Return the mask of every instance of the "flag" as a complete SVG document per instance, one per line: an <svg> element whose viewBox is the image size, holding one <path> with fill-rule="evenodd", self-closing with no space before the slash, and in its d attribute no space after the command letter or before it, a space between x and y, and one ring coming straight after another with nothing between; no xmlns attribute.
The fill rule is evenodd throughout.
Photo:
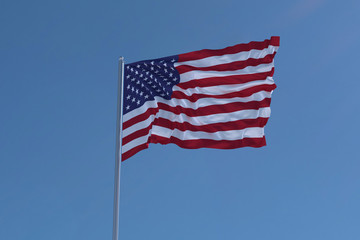
<svg viewBox="0 0 360 240"><path fill-rule="evenodd" d="M270 116L270 104L272 92L276 87L273 79L274 69L274 57L278 49L280 38L276 36L260 42L255 41L215 50L206 49L183 54L126 64L124 68L123 111L122 154L122 162L142 150L148 148L149 143L157 143L164 144L173 143L183 148L194 149L200 148L233 149L243 147L261 147L266 145L264 133L264 128Z"/></svg>

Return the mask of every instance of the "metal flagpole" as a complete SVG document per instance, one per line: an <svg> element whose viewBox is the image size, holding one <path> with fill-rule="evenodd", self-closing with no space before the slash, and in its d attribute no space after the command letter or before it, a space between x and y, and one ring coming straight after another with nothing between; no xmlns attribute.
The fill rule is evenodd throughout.
<svg viewBox="0 0 360 240"><path fill-rule="evenodd" d="M112 240L118 240L119 230L119 214L120 192L120 184L121 162L121 156L122 134L122 125L123 103L122 99L123 91L124 67L124 58L120 56L118 66L118 81L117 104L117 114L116 137L116 142L115 165L114 189L114 198L113 221L113 233Z"/></svg>

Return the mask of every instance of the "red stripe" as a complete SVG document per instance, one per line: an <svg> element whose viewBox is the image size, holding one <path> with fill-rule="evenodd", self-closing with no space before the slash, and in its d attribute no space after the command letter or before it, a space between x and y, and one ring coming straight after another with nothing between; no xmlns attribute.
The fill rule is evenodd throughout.
<svg viewBox="0 0 360 240"><path fill-rule="evenodd" d="M173 143L183 148L192 149L204 148L225 149L233 149L243 147L253 147L258 148L266 145L265 137L259 138L247 138L239 140L220 140L222 141L204 139L192 140L187 140L185 141L172 137L169 139L156 135L152 135L150 139L149 138L149 143L155 143L166 144ZM126 160L140 151L148 148L148 143L139 145L126 152L122 154L122 161Z"/></svg>
<svg viewBox="0 0 360 240"><path fill-rule="evenodd" d="M171 112L175 114L179 114L183 113L190 117L205 116L215 114L224 113L228 113L243 110L264 108L265 107L269 107L271 102L271 98L266 98L261 101L255 101L240 103L242 102L236 102L220 105L213 105L200 108L196 109L186 108L179 106L174 107L158 102L159 109ZM224 123L212 124L205 125L200 127L192 125L188 123L177 123L170 121L166 122L166 119L159 118L161 119L156 119L147 127L136 131L130 134L123 138L122 144L124 145L137 138L147 135L152 127L153 124L173 129L172 126L180 130L186 130L180 125L188 126L189 130L198 131L212 132L211 128L212 129L217 129L217 131L235 130L239 130L244 128L244 123L247 123L246 120L242 120L231 122L226 123L226 126L220 126L225 124ZM151 111L152 113L145 113L136 117L130 120L138 121L142 121L146 119L151 115L155 115L158 111ZM250 119L250 123L255 119Z"/></svg>
<svg viewBox="0 0 360 240"><path fill-rule="evenodd" d="M122 144L124 145L139 137L146 136L149 132L153 125L157 125L171 129L178 129L182 131L188 130L195 131L213 132L220 131L235 130L239 130L244 129L248 124L248 127L264 127L267 121L267 118L249 119L234 121L225 123L217 123L204 125L200 126L196 126L186 122L182 123L175 122L162 118L158 118L153 121L150 125L142 129L140 129L130 134L123 138ZM270 106L271 100L270 98L266 98L261 101L254 101L242 103L237 102L220 105L213 105L200 108L195 110L190 108L185 108L180 106L172 107L163 103L159 103L159 109L171 112L175 114L179 114L183 113L190 117L204 116L209 115L223 113L228 113L242 110L253 109L257 109Z"/></svg>
<svg viewBox="0 0 360 240"><path fill-rule="evenodd" d="M269 91L267 92L273 91L276 87L275 83L270 85L260 85L248 88L237 92L233 92L221 95L217 95L199 94L194 94L190 96L187 95L182 92L178 91L174 91L172 94L171 98L182 99L186 99L192 102L196 102L198 100L202 98L215 98L222 99L227 98L242 97L246 97L250 96L255 93L261 91Z"/></svg>
<svg viewBox="0 0 360 240"><path fill-rule="evenodd" d="M173 122L167 119L159 118L154 121L154 125L160 126L165 128L172 129L172 130L177 129L181 131L187 131L185 130L194 131L198 131L210 133L213 133L221 131L241 130L243 129L253 127L264 127L268 120L268 118L246 119L229 122L223 123L217 123L198 126L190 124L191 123L185 122L183 123Z"/></svg>
<svg viewBox="0 0 360 240"><path fill-rule="evenodd" d="M207 139L185 140L181 140L172 136L170 139L156 135L151 135L149 143L155 143L166 144L173 143L183 148L192 149L204 148L227 149L233 149L243 147L261 147L266 145L265 137L259 138L246 138L238 140L213 140Z"/></svg>
<svg viewBox="0 0 360 240"><path fill-rule="evenodd" d="M239 102L234 102L225 104L217 105L213 105L202 107L197 109L187 108L180 106L173 107L166 104L160 102L158 103L159 109L160 109L171 112L175 114L180 114L182 113L190 117L194 117L211 115L215 114L224 113L228 113L243 110L253 109L257 109L270 106L271 100L270 98L266 98L261 101Z"/></svg>
<svg viewBox="0 0 360 240"><path fill-rule="evenodd" d="M196 67L188 65L184 65L178 66L176 68L180 74L186 73L186 72L198 70L199 71L232 71L236 70L243 69L249 66L257 66L261 64L271 63L273 60L276 53L272 53L274 54L270 54L266 55L264 58L257 59L253 58L249 58L243 61L235 61L230 63L215 65L216 66L200 67Z"/></svg>
<svg viewBox="0 0 360 240"><path fill-rule="evenodd" d="M127 129L126 128L130 127L135 124L139 122L141 122L145 120L151 115L155 115L158 111L160 109L156 108L148 108L147 111L141 114L137 115L134 117L125 122L123 122L123 130Z"/></svg>
<svg viewBox="0 0 360 240"><path fill-rule="evenodd" d="M241 109L256 109L257 100L253 102L241 103L239 102L235 103L231 103L217 106L218 105L213 105L195 110L188 108L184 108L179 106L175 107L171 107L163 103L158 102L158 108L150 108L145 112L134 117L123 123L123 130L124 130L139 122L141 122L149 118L149 116L154 115L160 110L158 109L163 109L169 111L173 111L169 108L175 108L174 113L179 113L179 110L188 112L184 113L191 117L195 112L196 116L201 116L200 113L207 115L206 112L211 110L214 113L226 112L230 112L237 111L233 109L241 110L240 107L245 106ZM206 97L211 98L220 98L247 97L257 92L262 91L266 91L270 92L276 88L275 84L270 85L261 85L249 88L238 92L234 92L222 95L216 95L194 94L190 96L178 91L174 91L171 98L182 99L186 99L192 102L196 102L198 99ZM228 111L217 111L214 109L225 109ZM264 101L270 101L269 99ZM266 104L265 102L260 104ZM236 108L234 107L236 103Z"/></svg>
<svg viewBox="0 0 360 240"><path fill-rule="evenodd" d="M138 152L147 148L148 148L148 143L144 143L146 144L139 145L124 153L122 153L122 161L124 161L134 155Z"/></svg>
<svg viewBox="0 0 360 240"><path fill-rule="evenodd" d="M183 113L190 117L203 116L221 113L233 112L242 110L251 109L258 109L264 107L269 107L271 102L271 98L266 98L260 101L240 102L234 102L225 104L217 105L212 105L203 107L196 109L189 108L185 108L181 106L177 106L173 107L161 102L158 102L158 108L150 108L144 113L136 116L123 123L123 128L124 130L129 127L139 122L141 122L149 118L149 116L154 115L159 111L159 109L165 110L177 114Z"/></svg>
<svg viewBox="0 0 360 240"><path fill-rule="evenodd" d="M273 76L274 72L274 68L272 68L272 70L268 72L257 73L253 74L235 75L228 76L222 77L215 77L200 79L195 79L187 82L181 83L181 82L177 85L175 86L185 89L199 87L207 87L223 85L240 84L247 83L253 81L260 80L264 80L268 77L269 77Z"/></svg>
<svg viewBox="0 0 360 240"><path fill-rule="evenodd" d="M240 44L222 49L218 50L214 50L206 49L192 52L179 55L179 59L178 62L181 62L200 59L213 56L219 56L227 54L232 54L244 51L249 51L254 49L259 50L265 49L266 48L270 45L275 46L279 46L280 38L277 36L273 37L270 38L272 39L259 42L253 41L249 43L244 44Z"/></svg>
<svg viewBox="0 0 360 240"><path fill-rule="evenodd" d="M128 143L134 140L135 139L148 135L149 132L153 125L153 121L149 126L138 130L130 134L125 137L123 137L122 144L123 146Z"/></svg>
<svg viewBox="0 0 360 240"><path fill-rule="evenodd" d="M262 118L260 117L255 119L246 119L229 122L223 123L216 123L204 125L199 126L193 125L187 122L181 123L177 122L173 122L168 119L160 118L155 119L148 127L139 130L123 138L122 144L124 145L140 137L147 135L154 125L174 130L175 129L182 131L187 131L185 130L194 131L199 131L203 132L212 133L222 131L240 130L251 127L265 127L265 126L269 118Z"/></svg>

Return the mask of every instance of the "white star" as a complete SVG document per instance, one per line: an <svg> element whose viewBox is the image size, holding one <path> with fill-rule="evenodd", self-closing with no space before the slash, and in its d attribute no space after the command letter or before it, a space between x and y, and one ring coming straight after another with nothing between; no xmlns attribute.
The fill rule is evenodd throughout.
<svg viewBox="0 0 360 240"><path fill-rule="evenodd" d="M137 102L138 106L140 104L140 100L138 100Z"/></svg>
<svg viewBox="0 0 360 240"><path fill-rule="evenodd" d="M150 97L147 95L144 96L145 100L146 99Z"/></svg>
<svg viewBox="0 0 360 240"><path fill-rule="evenodd" d="M142 90L140 93L140 96L144 95L143 94Z"/></svg>
<svg viewBox="0 0 360 240"><path fill-rule="evenodd" d="M127 89L130 89L130 85L127 85Z"/></svg>
<svg viewBox="0 0 360 240"><path fill-rule="evenodd" d="M129 110L130 108L130 106L128 104L126 107L126 110Z"/></svg>
<svg viewBox="0 0 360 240"><path fill-rule="evenodd" d="M127 97L127 99L128 101L131 97L129 94Z"/></svg>
<svg viewBox="0 0 360 240"><path fill-rule="evenodd" d="M134 98L133 97L132 102L135 102L137 100Z"/></svg>

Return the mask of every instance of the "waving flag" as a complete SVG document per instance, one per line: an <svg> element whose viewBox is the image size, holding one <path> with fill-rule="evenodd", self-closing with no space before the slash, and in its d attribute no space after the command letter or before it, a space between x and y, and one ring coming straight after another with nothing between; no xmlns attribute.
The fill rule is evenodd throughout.
<svg viewBox="0 0 360 240"><path fill-rule="evenodd" d="M242 147L261 147L266 145L264 133L264 128L270 116L270 104L272 91L276 88L273 78L274 70L274 58L279 46L279 37L271 37L271 39L260 42L252 42L233 46L218 50L203 50L151 60L141 61L125 65L123 103L123 123L122 156L123 161L140 151L148 147L149 143L159 143L164 144L173 143L183 148L195 149L200 148L232 149Z"/></svg>

